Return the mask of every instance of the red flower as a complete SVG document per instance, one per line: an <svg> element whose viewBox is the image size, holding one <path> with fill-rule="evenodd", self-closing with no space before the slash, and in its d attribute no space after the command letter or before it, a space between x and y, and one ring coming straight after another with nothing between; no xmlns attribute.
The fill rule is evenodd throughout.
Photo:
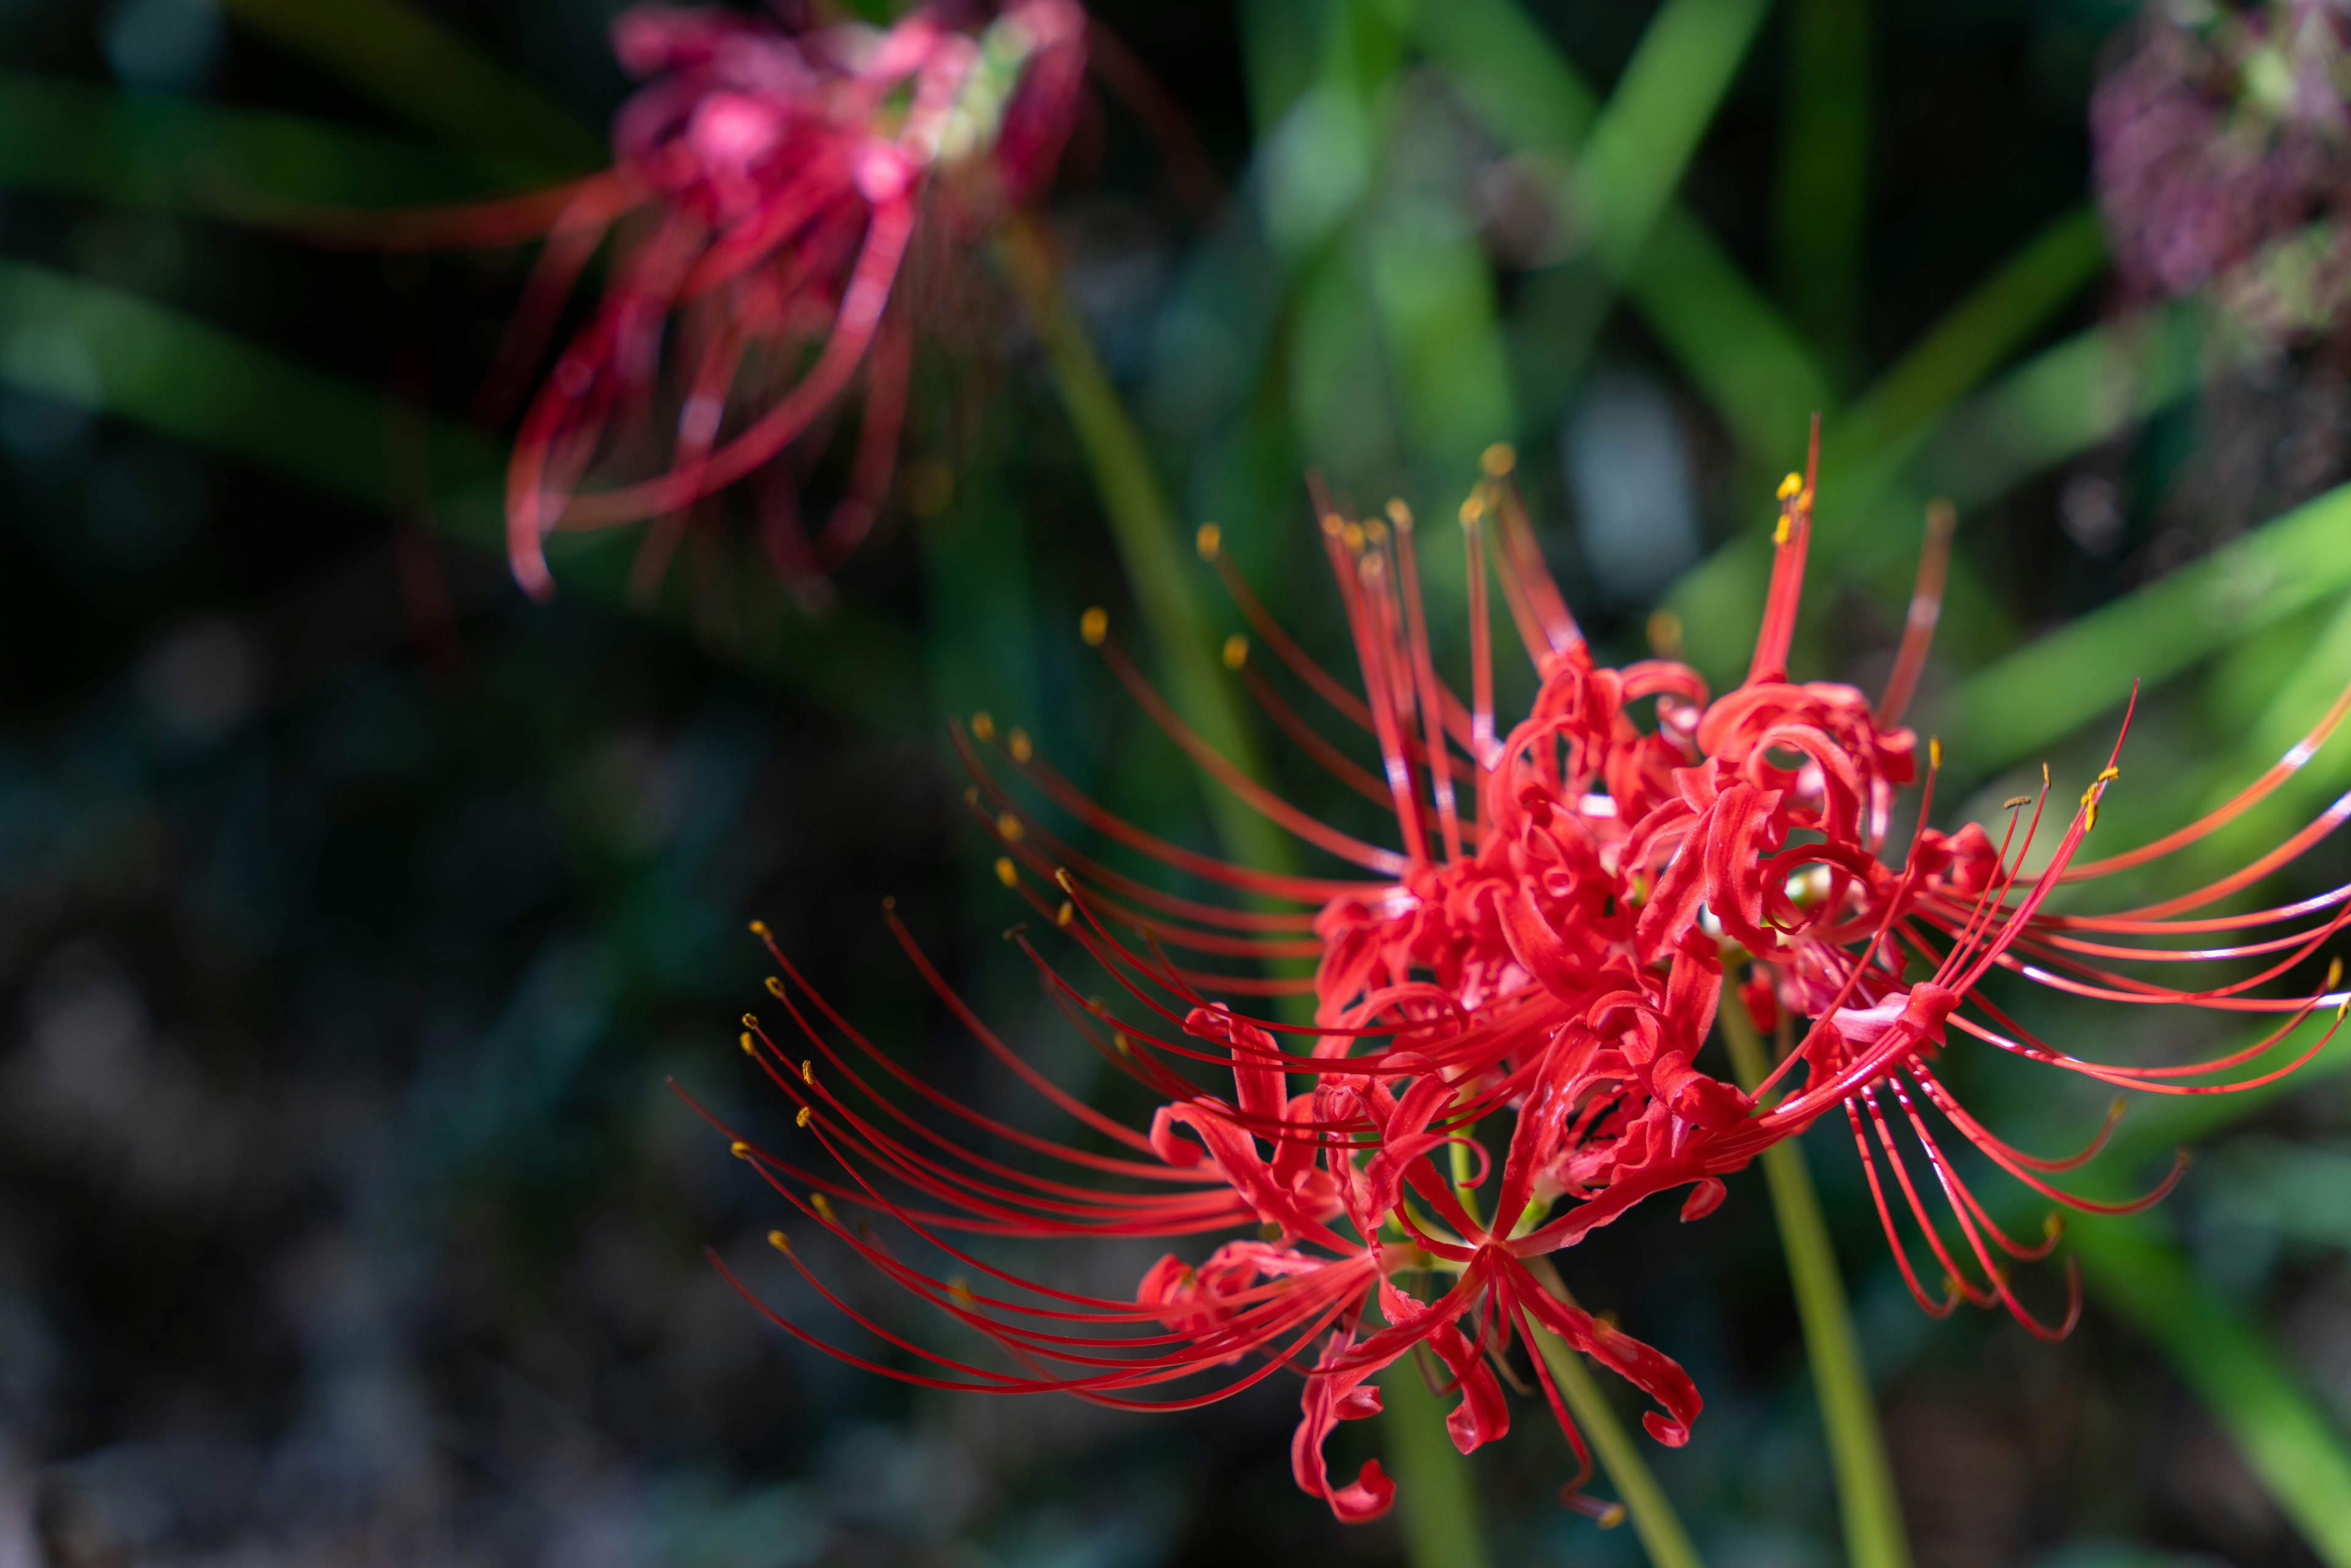
<svg viewBox="0 0 2351 1568"><path fill-rule="evenodd" d="M1023 1377L918 1348L860 1317L919 1364L875 1369L935 1386L1071 1393L1121 1406L1199 1404L1290 1367L1306 1381L1293 1464L1300 1485L1351 1521L1383 1511L1394 1489L1375 1462L1334 1486L1322 1455L1330 1430L1380 1408L1374 1374L1425 1349L1458 1400L1447 1426L1464 1452L1508 1430L1499 1381L1517 1342L1552 1332L1647 1392L1653 1437L1683 1442L1701 1402L1679 1366L1547 1290L1549 1259L1654 1195L1681 1189L1685 1219L1713 1209L1729 1173L1836 1106L1847 1110L1902 1272L1930 1311L1995 1300L2045 1333L2017 1298L1997 1254L2045 1255L2004 1235L1938 1145L1929 1113L2037 1192L2087 1208L2044 1179L2087 1158L2036 1159L1997 1139L1952 1098L1933 1064L1954 1033L2105 1081L2167 1092L2219 1092L2271 1081L2299 1063L2210 1082L2264 1055L2325 998L2254 994L2306 957L2351 915L2351 888L2254 916L2183 919L2304 850L2347 812L2338 810L2235 876L2182 899L2105 917L2045 912L2057 885L2144 863L2197 840L2276 787L2351 709L2347 692L2305 742L2231 806L2139 852L2077 865L2113 766L2086 789L2043 872L2020 873L2047 797L1996 846L1980 831L1914 830L1897 864L1884 860L1894 794L1916 779L1919 751L1898 710L1923 656L1944 535L1935 536L1892 695L1875 709L1849 686L1786 680L1814 491L1810 473L1783 486L1773 580L1748 679L1717 700L1692 669L1665 661L1599 668L1548 575L1499 451L1464 517L1470 590L1471 686L1466 703L1435 674L1410 517L1322 523L1362 673L1360 698L1311 661L1267 614L1206 529L1201 541L1267 647L1374 741L1382 769L1366 771L1302 722L1262 673L1237 660L1276 722L1396 819L1400 850L1363 841L1293 807L1215 754L1168 708L1090 612L1085 636L1178 745L1273 821L1366 874L1330 879L1233 865L1172 845L1104 811L985 715L955 736L975 779L971 803L1004 847L998 876L1089 952L1128 998L1121 1013L1086 998L1019 936L1081 1035L1162 1103L1146 1132L1111 1118L1041 1077L963 1007L892 916L910 957L987 1050L1118 1155L994 1122L904 1071L854 1031L783 957L776 993L824 1063L798 1067L757 1025L744 1037L839 1170L821 1171L738 1144L778 1190L874 1265L994 1342ZM2286 1014L2267 1041L2191 1067L2109 1068L2060 1052L2023 1031L1981 988L1994 968L2102 999ZM1162 1259L1129 1302L1074 1295L995 1268L954 1235L1174 1237L1248 1229L1196 1265ZM1748 967L1750 1009L1813 1020L1754 1096L1711 1067L1706 1049L1728 973ZM1113 869L1061 838L1002 780L973 738L1092 832L1259 903L1241 908L1174 894ZM1497 738L1484 607L1489 544L1505 599L1542 682L1531 716ZM884 1215L1013 1292L985 1297L912 1267L836 1218L836 1200ZM834 1035L946 1116L1060 1166L1050 1177L967 1147L877 1091ZM2107 969L2115 959L2194 963L2263 957L2254 976L2185 989ZM1887 1175L1948 1281L1940 1300L1920 1288L1885 1192ZM2283 935L2179 952L2107 940L2243 927ZM1220 998L1311 994L1313 1023L1244 1018ZM1915 1184L1896 1124L1924 1155L1959 1236L1953 1244ZM1317 965L1296 979L1200 968L1193 956ZM1579 1458L1584 1447L1537 1354L1534 1372ZM1144 1396L1202 1375L1221 1378L1207 1394ZM1500 1158L1476 1134L1489 1117L1508 1129ZM1930 745L1918 820L1928 818L1938 757Z"/></svg>
<svg viewBox="0 0 2351 1568"><path fill-rule="evenodd" d="M492 385L535 363L580 273L610 233L615 244L603 299L542 382L524 415L507 478L508 549L517 581L540 598L553 591L542 549L547 532L657 519L638 557L639 585L656 583L695 507L737 481L761 474L759 538L780 574L804 583L849 555L870 528L893 471L912 351L904 308L891 306L911 243L926 222L966 238L996 213L1043 187L1073 121L1085 55L1085 16L1074 0L1012 0L983 30L953 26L942 7L919 7L885 31L849 23L807 31L716 8L639 5L615 20L612 41L622 67L648 81L615 118L613 169L551 193L465 210L431 226L455 240L494 245L547 239ZM778 462L864 373L863 421L843 498L813 540L795 515L797 479ZM654 471L651 477L584 491L580 485L599 465Z"/></svg>

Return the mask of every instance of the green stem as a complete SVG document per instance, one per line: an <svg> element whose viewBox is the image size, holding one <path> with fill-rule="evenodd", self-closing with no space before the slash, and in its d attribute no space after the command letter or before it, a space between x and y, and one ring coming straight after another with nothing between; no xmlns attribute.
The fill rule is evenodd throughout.
<svg viewBox="0 0 2351 1568"><path fill-rule="evenodd" d="M1408 1355L1395 1363L1382 1382L1386 1454L1396 1481L1396 1514L1406 1562L1414 1568L1488 1568L1492 1560L1485 1542L1478 1500L1468 1459L1455 1448L1446 1424L1445 1403L1426 1385L1417 1360Z"/></svg>
<svg viewBox="0 0 2351 1568"><path fill-rule="evenodd" d="M1209 623L1194 598L1176 515L1164 494L1144 441L1056 279L1044 235L1027 217L1017 215L998 231L996 253L1053 369L1056 386L1088 460L1134 601L1153 642L1174 706L1203 738L1246 774L1262 777L1250 731L1211 652ZM1385 1424L1399 1478L1398 1499L1413 1568L1482 1568L1489 1561L1472 1473L1445 1428L1443 1408L1406 1368L1407 1376L1388 1380ZM1205 775L1204 793L1220 840L1235 861L1267 871L1286 871L1294 861L1291 841L1258 812Z"/></svg>
<svg viewBox="0 0 2351 1568"><path fill-rule="evenodd" d="M1157 477L1146 444L1087 337L1082 322L1059 286L1045 236L1032 220L1018 214L999 229L995 252L1052 368L1056 389L1080 440L1133 594L1174 707L1203 739L1247 775L1263 777L1249 728L1212 651L1210 626L1191 590L1192 566L1182 545L1180 525ZM1293 857L1290 841L1259 813L1204 774L1206 801L1227 852L1240 863L1270 872L1287 869Z"/></svg>
<svg viewBox="0 0 2351 1568"><path fill-rule="evenodd" d="M1654 1568L1703 1568L1703 1562L1672 1505L1581 1356L1560 1337L1537 1324L1534 1342L1558 1389L1615 1490ZM1571 1300L1549 1257L1530 1260L1527 1266L1541 1284L1564 1301Z"/></svg>
<svg viewBox="0 0 2351 1568"><path fill-rule="evenodd" d="M1865 1370L1819 1201L1798 1143L1788 1139L1768 1149L1761 1155L1777 1218L1834 1471L1850 1563L1855 1568L1908 1568L1910 1558L1900 1510ZM1735 1073L1750 1091L1770 1071L1761 1040L1726 977L1726 995L1718 1014Z"/></svg>

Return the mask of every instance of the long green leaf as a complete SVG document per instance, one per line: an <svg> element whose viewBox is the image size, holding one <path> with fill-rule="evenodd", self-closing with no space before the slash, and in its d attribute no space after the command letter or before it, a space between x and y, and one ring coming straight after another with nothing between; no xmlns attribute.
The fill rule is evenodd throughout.
<svg viewBox="0 0 2351 1568"><path fill-rule="evenodd" d="M2281 1353L2216 1296L2175 1249L2160 1241L2141 1217L2080 1216L2071 1231L2088 1281L2103 1301L2159 1344L2172 1366L2224 1427L2252 1469L2320 1559L2336 1568L2351 1568L2351 1447Z"/></svg>
<svg viewBox="0 0 2351 1568"><path fill-rule="evenodd" d="M1886 371L1841 422L1840 439L1857 454L1870 454L1926 426L2001 364L2061 307L2095 279L2106 258L2097 214L2085 205L2056 218L1951 308Z"/></svg>
<svg viewBox="0 0 2351 1568"><path fill-rule="evenodd" d="M1767 12L1767 0L1667 0L1648 25L1632 57L1593 123L1574 178L1579 214L1596 253L1621 278L1641 262L1657 218L1676 193L1685 172Z"/></svg>
<svg viewBox="0 0 2351 1568"><path fill-rule="evenodd" d="M415 487L413 478L392 472L386 421L393 411L382 393L298 363L186 314L124 291L19 262L0 261L0 382L141 423L202 449L246 463L359 506L380 508ZM823 706L881 723L914 723L922 713L920 665L905 636L885 623L845 609L816 621L778 608L774 669L784 680ZM465 543L502 554L499 446L476 432L438 421L430 427L428 461L434 522ZM565 587L616 600L625 592L627 554L610 540L572 543L558 536L557 560ZM762 569L722 551L716 575L748 595Z"/></svg>
<svg viewBox="0 0 2351 1568"><path fill-rule="evenodd" d="M2291 1364L2262 1334L2210 1290L2147 1216L2066 1215L2088 1287L2101 1301L2147 1333L2179 1376L2220 1420L2249 1465L2325 1562L2351 1567L2351 1446L2324 1413ZM2085 1196L2104 1199L2128 1197L2127 1184L2137 1169L2351 1070L2351 1040L2339 1040L2288 1078L2244 1092L2220 1095L2142 1097L2135 1101L2097 1160L2074 1179ZM2245 1069L2256 1072L2285 1064L2308 1048L2316 1019ZM2010 1186L2000 1200L2003 1213L2023 1218L2041 1201L2022 1186Z"/></svg>
<svg viewBox="0 0 2351 1568"><path fill-rule="evenodd" d="M1775 282L1795 321L1834 362L1848 370L1856 357L1870 164L1871 0L1795 0L1788 6L1785 89L1781 110L1781 149L1774 215Z"/></svg>
<svg viewBox="0 0 2351 1568"><path fill-rule="evenodd" d="M1956 695L1946 737L1948 752L1972 770L1989 771L2025 758L2122 704L2130 677L2152 683L2179 673L2239 638L2351 586L2351 485L2302 505L2195 562L2054 631L1970 677Z"/></svg>
<svg viewBox="0 0 2351 1568"><path fill-rule="evenodd" d="M222 0L234 19L337 75L389 110L471 152L512 165L513 172L544 177L583 172L607 160L601 140L579 121L428 14L396 0Z"/></svg>
<svg viewBox="0 0 2351 1568"><path fill-rule="evenodd" d="M278 202L341 206L445 202L483 191L486 171L472 161L292 115L230 109L184 99L125 94L82 83L14 72L0 72L0 184L139 206L235 214L258 197Z"/></svg>

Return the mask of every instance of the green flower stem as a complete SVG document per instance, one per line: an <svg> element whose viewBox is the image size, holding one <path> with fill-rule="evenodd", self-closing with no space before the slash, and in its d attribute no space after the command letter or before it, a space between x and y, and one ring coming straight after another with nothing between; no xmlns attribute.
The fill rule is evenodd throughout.
<svg viewBox="0 0 2351 1568"><path fill-rule="evenodd" d="M1616 1492L1654 1568L1703 1568L1703 1562L1668 1499L1580 1355L1560 1337L1537 1325L1534 1346L1543 1359L1554 1383ZM1549 1257L1530 1260L1527 1266L1543 1286L1563 1301L1571 1300Z"/></svg>
<svg viewBox="0 0 2351 1568"><path fill-rule="evenodd" d="M1129 584L1174 707L1203 739L1245 773L1262 778L1250 729L1212 649L1210 625L1190 587L1194 578L1176 516L1162 487L1144 438L1087 338L1083 324L1059 285L1044 234L1026 214L1015 214L998 231L995 252L1051 366L1056 388L1086 456ZM1287 869L1293 858L1290 841L1259 813L1204 775L1206 801L1227 852L1240 862L1270 872Z"/></svg>
<svg viewBox="0 0 2351 1568"><path fill-rule="evenodd" d="M1911 1559L1872 1395L1819 1201L1798 1143L1791 1139L1773 1145L1761 1155L1801 1320L1818 1402L1831 1452L1850 1563L1856 1568L1908 1568ZM1767 1075L1769 1065L1761 1040L1727 978L1719 1018L1736 1075L1750 1090Z"/></svg>
<svg viewBox="0 0 2351 1568"><path fill-rule="evenodd" d="M1406 1356L1395 1363L1382 1380L1385 1459L1396 1480L1395 1513L1406 1561L1414 1568L1489 1568L1492 1559L1485 1541L1478 1498L1468 1459L1456 1449L1445 1423L1446 1403L1429 1389L1415 1357Z"/></svg>
<svg viewBox="0 0 2351 1568"><path fill-rule="evenodd" d="M999 230L995 252L1053 369L1057 389L1088 459L1135 603L1150 637L1174 706L1203 738L1245 773L1262 778L1251 731L1211 650L1210 626L1196 599L1177 518L1162 488L1145 443L1056 278L1044 235L1024 215L1017 214ZM1443 1407L1408 1369L1384 1385L1389 1444L1399 1478L1398 1500L1409 1561L1416 1568L1483 1568L1489 1562L1473 1476L1445 1429ZM1226 852L1240 862L1269 871L1287 870L1295 859L1292 845L1280 831L1213 779L1203 778L1207 803Z"/></svg>

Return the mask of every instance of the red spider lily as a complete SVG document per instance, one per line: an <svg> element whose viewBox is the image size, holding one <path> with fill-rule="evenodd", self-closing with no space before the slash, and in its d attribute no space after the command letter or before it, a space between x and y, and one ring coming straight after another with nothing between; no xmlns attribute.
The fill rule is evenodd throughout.
<svg viewBox="0 0 2351 1568"><path fill-rule="evenodd" d="M2082 1208L2131 1207L2087 1203L2045 1179L2088 1159L2026 1155L1982 1127L1935 1071L1951 1031L2105 1082L2163 1092L2223 1092L2273 1081L2310 1056L2238 1077L2329 997L2259 995L2351 917L2351 888L2247 917L2194 915L2305 850L2351 810L2351 798L2244 871L2185 897L2104 917L2047 912L2057 887L2159 860L2239 816L2304 762L2351 707L2347 692L2300 747L2227 807L2138 852L2079 864L2114 765L2085 790L2043 870L2022 872L2048 795L2002 841L1926 828L1938 755L1930 745L1917 820L1897 864L1885 861L1896 791L1918 780L1917 740L1897 723L1932 626L1949 528L1934 530L1894 690L1875 708L1851 687L1787 679L1817 476L1783 485L1772 581L1747 679L1716 700L1694 670L1665 660L1600 668L1552 583L1498 448L1463 517L1470 600L1468 699L1437 675L1409 512L1356 523L1325 507L1322 534L1350 621L1359 692L1314 664L1261 607L1207 529L1200 540L1265 646L1377 747L1375 773L1317 734L1235 648L1267 711L1341 780L1395 816L1398 849L1365 841L1290 804L1212 750L1171 711L1090 611L1081 628L1138 701L1196 760L1274 821L1362 874L1326 878L1230 864L1165 841L1104 810L985 715L955 737L975 780L970 801L1004 849L998 874L1114 978L1123 1010L1084 997L1020 935L1044 985L1083 1039L1160 1104L1147 1129L1120 1122L1053 1085L982 1024L891 917L912 961L985 1048L1091 1134L1064 1144L982 1115L893 1061L826 1002L778 950L775 993L815 1055L799 1065L754 1019L745 1040L831 1163L822 1169L737 1143L777 1190L882 1271L987 1337L1025 1370L1019 1376L914 1345L854 1312L788 1249L807 1284L912 1358L915 1370L851 1355L771 1311L787 1332L854 1363L931 1386L1071 1394L1123 1406L1188 1407L1291 1368L1306 1380L1293 1470L1343 1520L1374 1517L1394 1495L1376 1461L1334 1486L1322 1453L1332 1428L1380 1408L1373 1376L1410 1353L1442 1365L1453 1439L1465 1452L1506 1432L1514 1346L1551 1332L1652 1396L1651 1435L1683 1442L1701 1402L1679 1366L1547 1290L1548 1260L1656 1194L1682 1189L1685 1219L1706 1215L1753 1155L1844 1105L1902 1272L1928 1311L2001 1301L2036 1333L2064 1333L2079 1301L2051 1328L2018 1301L2002 1259L2046 1254L2003 1233L1939 1144L1930 1114L2033 1190ZM1994 968L2104 1000L2284 1013L2283 1026L2252 1047L2187 1067L2114 1068L2064 1053L2027 1033L1981 989ZM1202 1264L1162 1259L1130 1301L1072 1294L996 1267L957 1236L1225 1237ZM1727 977L1745 967L1749 1006L1814 1020L1753 1095L1702 1062ZM1003 766L1088 831L1250 901L1245 908L1177 894L1118 871L1061 837L1000 774ZM1542 684L1530 716L1498 737L1486 612L1489 564ZM838 1202L890 1218L1009 1291L984 1296L913 1267L838 1217ZM2200 964L2258 957L2253 977L2184 989L2125 976L2115 961ZM1940 1299L1921 1287L1886 1194L1888 1178L1946 1278ZM1053 1176L969 1148L939 1117L1055 1163ZM1243 1017L1235 998L1311 995L1313 1022ZM2243 929L2280 934L2184 951L2110 940ZM1897 1134L1905 1126L1940 1189L1959 1241L1928 1208ZM1535 1376L1583 1468L1585 1447L1537 1354ZM1477 1134L1487 1117L1508 1117L1499 1160ZM1215 958L1259 960L1265 973L1197 967ZM1205 1394L1158 1389L1208 1376Z"/></svg>
<svg viewBox="0 0 2351 1568"><path fill-rule="evenodd" d="M912 335L893 294L919 229L934 222L962 236L1047 183L1074 118L1085 53L1085 17L1074 0L1012 0L984 27L958 26L949 6L922 6L884 31L848 23L806 31L711 7L634 6L613 24L620 63L647 83L617 115L613 168L565 187L407 225L409 238L494 245L546 239L491 385L510 382L538 359L580 272L609 235L616 241L603 300L559 358L526 409L507 483L508 549L517 581L539 598L553 591L542 548L548 531L655 520L638 558L639 585L656 583L695 508L735 482L760 474L760 540L781 575L802 584L849 555L871 527L893 474L907 396ZM778 462L863 372L863 418L844 497L813 540L797 519L794 479ZM604 460L653 476L589 490L580 484Z"/></svg>

